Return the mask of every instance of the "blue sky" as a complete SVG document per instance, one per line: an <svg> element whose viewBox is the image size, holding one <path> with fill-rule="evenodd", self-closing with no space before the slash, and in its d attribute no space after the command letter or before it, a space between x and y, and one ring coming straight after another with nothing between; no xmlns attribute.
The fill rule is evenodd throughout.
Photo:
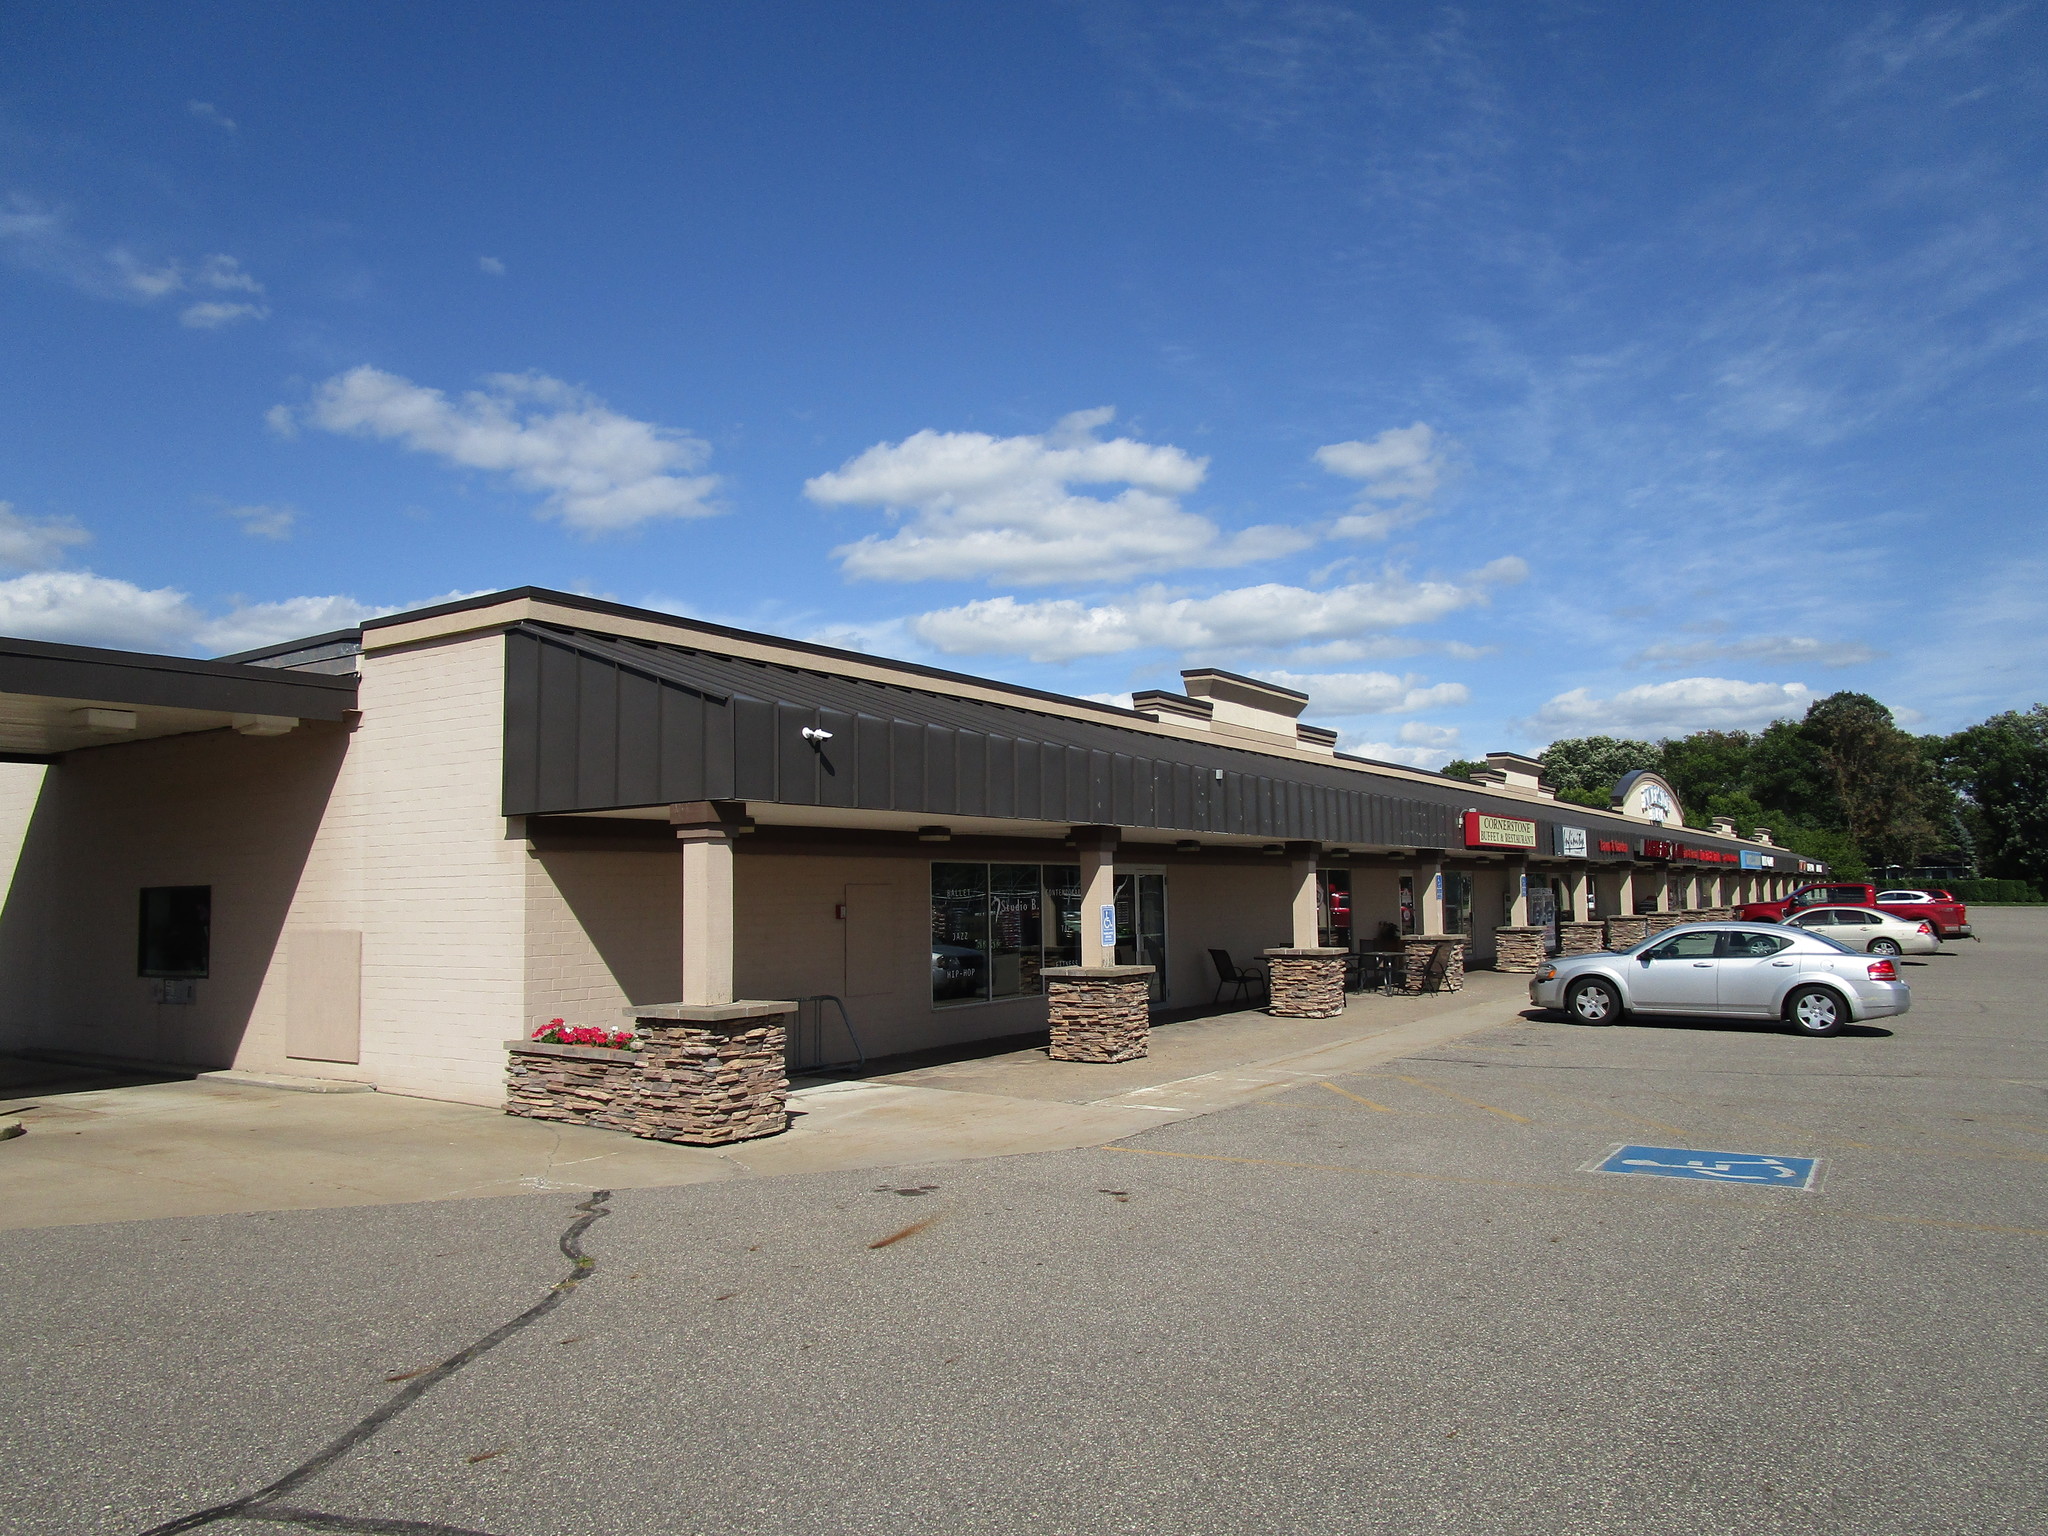
<svg viewBox="0 0 2048 1536"><path fill-rule="evenodd" d="M523 6L13 5L0 57L0 633L212 655L463 592L543 584L1105 698L1211 664L1291 682L1352 749L1421 764L1569 735L1758 725L1843 686L1877 693L1920 729L1946 729L2044 695L2048 24L2039 5L1965 7L991 3L980 5Z"/></svg>

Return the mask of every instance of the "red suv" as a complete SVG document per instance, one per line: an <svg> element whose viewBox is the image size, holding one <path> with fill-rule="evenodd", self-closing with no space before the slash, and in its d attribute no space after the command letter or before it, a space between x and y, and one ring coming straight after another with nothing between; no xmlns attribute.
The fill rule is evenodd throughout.
<svg viewBox="0 0 2048 1536"><path fill-rule="evenodd" d="M1735 909L1738 920L1779 922L1804 909L1827 905L1873 907L1896 917L1928 922L1940 939L1974 937L1968 921L1966 906L1944 891L1879 889L1868 884L1831 883L1800 888L1781 900L1746 905Z"/></svg>

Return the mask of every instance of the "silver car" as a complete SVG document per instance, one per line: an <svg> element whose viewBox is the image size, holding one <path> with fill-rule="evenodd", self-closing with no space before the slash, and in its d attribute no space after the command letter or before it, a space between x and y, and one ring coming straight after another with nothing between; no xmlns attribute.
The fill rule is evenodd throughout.
<svg viewBox="0 0 2048 1536"><path fill-rule="evenodd" d="M1805 910L1785 919L1785 925L1821 934L1846 948L1874 954L1892 955L1934 953L1941 943L1930 920L1902 918L1870 907L1828 906Z"/></svg>
<svg viewBox="0 0 2048 1536"><path fill-rule="evenodd" d="M1891 959L1855 953L1817 933L1786 926L1707 922L1671 928L1626 951L1567 957L1541 964L1531 980L1529 994L1534 1006L1562 1011L1583 1025L1616 1023L1630 1012L1778 1019L1800 1034L1818 1037L1836 1035L1846 1023L1907 1013L1911 994Z"/></svg>

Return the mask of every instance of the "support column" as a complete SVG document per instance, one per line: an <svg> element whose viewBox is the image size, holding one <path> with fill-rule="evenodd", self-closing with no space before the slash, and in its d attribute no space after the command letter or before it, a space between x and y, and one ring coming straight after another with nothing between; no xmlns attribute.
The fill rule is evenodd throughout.
<svg viewBox="0 0 2048 1536"><path fill-rule="evenodd" d="M1136 1059L1148 1054L1151 979L1154 966L1117 964L1114 945L1117 827L1092 824L1072 829L1080 867L1081 901L1080 965L1043 970L1048 1002L1049 1057L1062 1061L1106 1063Z"/></svg>
<svg viewBox="0 0 2048 1536"><path fill-rule="evenodd" d="M1594 884L1589 867L1583 864L1569 866L1563 878L1567 900L1572 916L1568 919L1561 918L1558 927L1559 953L1560 957L1597 952L1602 946L1604 936L1601 923L1592 916Z"/></svg>
<svg viewBox="0 0 2048 1536"><path fill-rule="evenodd" d="M727 803L700 802L670 806L670 817L681 852L682 910L680 1001L685 1006L710 1007L734 1002L734 906L733 839L745 819L741 811Z"/></svg>
<svg viewBox="0 0 2048 1536"><path fill-rule="evenodd" d="M602 1125L649 1138L714 1146L777 1133L787 1127L787 1019L798 1009L795 1002L735 998L733 839L753 827L737 802L691 802L669 807L682 857L681 1001L624 1009L635 1022L638 1051L539 1046L536 1042L512 1042L509 1112Z"/></svg>
<svg viewBox="0 0 2048 1536"><path fill-rule="evenodd" d="M1073 829L1080 868L1081 894L1081 969L1115 966L1115 943L1103 944L1103 908L1110 908L1109 930L1113 935L1116 871L1114 863L1119 831L1114 827L1086 826Z"/></svg>
<svg viewBox="0 0 2048 1536"><path fill-rule="evenodd" d="M1647 917L1647 932L1654 934L1679 924L1681 920L1678 914L1679 902L1674 888L1678 878L1678 872L1668 866L1659 866L1654 871L1654 905Z"/></svg>
<svg viewBox="0 0 2048 1536"><path fill-rule="evenodd" d="M1648 930L1647 919L1637 914L1635 900L1636 867L1632 864L1622 864L1614 867L1613 875L1615 896L1612 910L1602 923L1604 949L1611 951L1627 950L1642 941Z"/></svg>
<svg viewBox="0 0 2048 1536"><path fill-rule="evenodd" d="M1545 931L1529 924L1528 879L1528 861L1522 857L1504 860L1503 877L1505 884L1505 923L1496 929L1496 950L1494 966L1497 971L1513 973L1532 973L1546 957Z"/></svg>
<svg viewBox="0 0 2048 1536"><path fill-rule="evenodd" d="M1442 887L1443 869L1442 860L1417 863L1411 875L1418 936L1441 936L1445 933L1443 891Z"/></svg>
<svg viewBox="0 0 2048 1536"><path fill-rule="evenodd" d="M1318 920L1317 873L1321 844L1313 841L1288 842L1291 946L1265 950L1269 966L1269 1014L1280 1017L1332 1017L1345 1011L1344 982L1346 949L1322 946Z"/></svg>
<svg viewBox="0 0 2048 1536"><path fill-rule="evenodd" d="M1321 849L1320 842L1295 841L1285 844L1289 865L1290 918L1291 946L1296 949L1312 949L1320 946L1317 895L1317 870Z"/></svg>

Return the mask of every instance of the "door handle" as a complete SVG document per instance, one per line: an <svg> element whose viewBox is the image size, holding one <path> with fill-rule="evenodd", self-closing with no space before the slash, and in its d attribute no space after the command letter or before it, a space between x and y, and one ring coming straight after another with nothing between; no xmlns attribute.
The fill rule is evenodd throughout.
<svg viewBox="0 0 2048 1536"><path fill-rule="evenodd" d="M1703 961L1693 962L1694 968L1711 968L1713 962Z"/></svg>
<svg viewBox="0 0 2048 1536"><path fill-rule="evenodd" d="M1791 968L1793 962L1779 960L1771 962L1772 966L1776 968Z"/></svg>

